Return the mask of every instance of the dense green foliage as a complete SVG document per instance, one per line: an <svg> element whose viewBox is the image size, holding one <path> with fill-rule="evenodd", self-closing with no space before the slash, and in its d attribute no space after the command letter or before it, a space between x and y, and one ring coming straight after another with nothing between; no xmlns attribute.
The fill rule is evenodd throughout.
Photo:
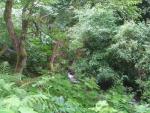
<svg viewBox="0 0 150 113"><path fill-rule="evenodd" d="M37 78L33 79L24 79L24 81L20 81L14 78L14 76L10 75L5 75L1 74L0 85L0 90L1 96L0 108L1 112L8 113L26 113L28 110L28 113L52 113L56 112L59 113L63 112L68 113L116 113L134 113L132 112L139 113L148 113L150 110L148 106L148 104L142 105L134 104L130 102L132 95L128 96L127 96L123 90L124 88L121 86L113 88L107 92L102 92L104 91L99 92L97 87L93 80L95 79L90 79L82 81L80 84L72 84L68 81L66 77L64 77L61 75L53 75L49 76L45 75L42 77ZM10 77L12 81L8 81L5 76ZM100 100L101 101L96 102L99 98ZM98 95L98 93L100 93L103 95ZM96 103L96 105L93 104Z"/></svg>
<svg viewBox="0 0 150 113"><path fill-rule="evenodd" d="M0 113L150 113L150 4L149 0L1 0L0 3Z"/></svg>

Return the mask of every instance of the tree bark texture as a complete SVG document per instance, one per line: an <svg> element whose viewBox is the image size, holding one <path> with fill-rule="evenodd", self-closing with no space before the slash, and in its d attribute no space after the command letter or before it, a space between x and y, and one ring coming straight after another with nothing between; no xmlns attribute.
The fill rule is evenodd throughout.
<svg viewBox="0 0 150 113"><path fill-rule="evenodd" d="M61 41L56 41L53 43L52 56L50 58L49 67L51 71L55 71L55 67L54 64L59 56L62 56L63 58L64 54L64 53L59 50L62 46L63 48L63 42Z"/></svg>
<svg viewBox="0 0 150 113"><path fill-rule="evenodd" d="M27 55L27 53L25 47L25 40L27 32L28 26L28 21L26 19L22 18L22 27L21 36L16 36L14 25L12 19L12 13L13 1L15 0L7 0L6 2L4 14L4 19L6 23L8 33L10 38L11 38L12 42L17 54L17 62L16 64L15 73L22 73L24 68L26 67ZM25 8L27 7L23 8L22 15L25 13L26 9Z"/></svg>

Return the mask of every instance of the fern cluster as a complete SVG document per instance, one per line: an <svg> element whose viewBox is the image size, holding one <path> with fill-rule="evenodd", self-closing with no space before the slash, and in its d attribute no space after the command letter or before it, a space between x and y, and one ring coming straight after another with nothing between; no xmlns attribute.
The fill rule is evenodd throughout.
<svg viewBox="0 0 150 113"><path fill-rule="evenodd" d="M43 77L43 78L40 82L40 79L38 82L34 82L31 84L23 83L22 81L22 85L18 86L17 83L18 82L13 82L7 81L7 83L4 79L0 79L0 112L9 113L77 113L75 112L82 113L92 113L89 111L92 111L84 107L79 103L70 98L65 98L65 95L60 96L62 95L53 94L57 92L50 93L46 92L49 90L48 87L44 86L48 79L46 78L48 77ZM47 91L44 90L47 88ZM55 85L58 83L54 83ZM43 88L43 89L40 88L44 87ZM52 90L54 91L53 88ZM10 74L9 76L11 76ZM25 84L27 85L24 85Z"/></svg>
<svg viewBox="0 0 150 113"><path fill-rule="evenodd" d="M68 80L65 76L58 74L57 75L45 76L33 79L24 79L21 81L17 79L13 81L15 82L10 81L6 81L6 80L1 78L0 81L0 113L108 113L106 112L115 113L147 113L150 111L148 103L147 105L142 104L144 105L133 104L131 101L132 95L129 96L125 94L123 89L124 89L121 85L117 85L113 88L107 92L103 92L99 93L97 86L95 83L95 79L90 79L80 80L80 84L73 84L70 82ZM10 76L12 75L7 75Z"/></svg>

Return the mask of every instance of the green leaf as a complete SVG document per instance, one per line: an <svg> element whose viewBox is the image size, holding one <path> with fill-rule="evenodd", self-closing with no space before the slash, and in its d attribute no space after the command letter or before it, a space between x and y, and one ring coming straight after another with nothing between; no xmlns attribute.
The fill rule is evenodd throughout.
<svg viewBox="0 0 150 113"><path fill-rule="evenodd" d="M0 109L0 113L16 113L12 111L13 110L5 109Z"/></svg>
<svg viewBox="0 0 150 113"><path fill-rule="evenodd" d="M20 113L39 113L35 111L31 108L27 107L20 107L19 109Z"/></svg>

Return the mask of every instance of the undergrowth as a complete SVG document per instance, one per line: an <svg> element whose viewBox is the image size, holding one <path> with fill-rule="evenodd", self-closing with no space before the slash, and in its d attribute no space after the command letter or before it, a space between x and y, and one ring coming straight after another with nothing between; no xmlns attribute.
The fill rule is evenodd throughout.
<svg viewBox="0 0 150 113"><path fill-rule="evenodd" d="M88 78L84 80L80 80L80 84L73 84L68 80L66 76L62 74L44 75L40 77L36 78L29 79L23 78L24 79L20 80L17 78L12 81L6 80L5 76L6 77L9 76L10 77L14 77L14 76L7 74L0 74L3 75L0 79L0 113L149 113L150 109L148 104L135 104L131 103L132 95L126 95L121 85L115 86L106 92L102 91L98 87L95 83L95 79L90 79Z"/></svg>

